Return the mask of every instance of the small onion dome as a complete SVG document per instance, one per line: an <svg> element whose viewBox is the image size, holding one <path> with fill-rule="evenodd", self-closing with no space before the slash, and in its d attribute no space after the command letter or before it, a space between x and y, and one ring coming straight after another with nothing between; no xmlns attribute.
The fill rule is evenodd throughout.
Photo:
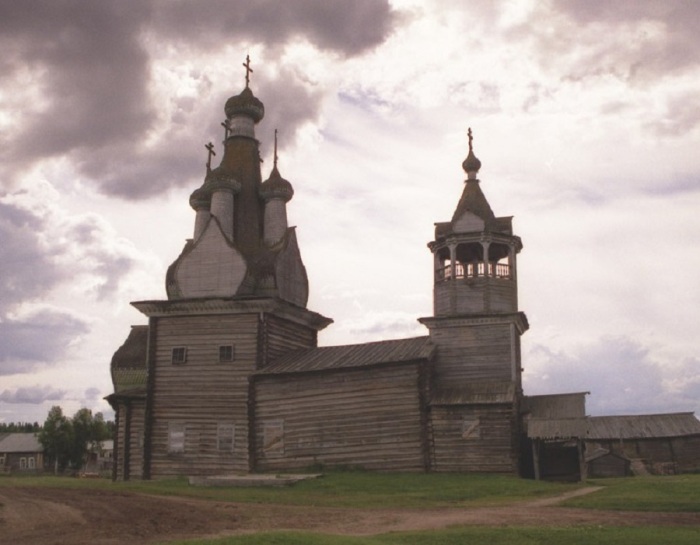
<svg viewBox="0 0 700 545"><path fill-rule="evenodd" d="M211 198L211 193L203 186L194 191L191 195L189 201L192 208L196 211L201 210L205 210L209 209Z"/></svg>
<svg viewBox="0 0 700 545"><path fill-rule="evenodd" d="M262 102L254 96L249 87L246 87L240 94L229 98L225 104L225 113L228 119L238 115L243 115L252 119L257 124L264 116L264 106Z"/></svg>
<svg viewBox="0 0 700 545"><path fill-rule="evenodd" d="M206 176L203 188L207 190L210 194L218 190L227 190L235 194L239 193L241 189L241 183L235 179L233 175L222 166L216 168L209 171Z"/></svg>
<svg viewBox="0 0 700 545"><path fill-rule="evenodd" d="M462 166L464 170L467 174L473 173L476 174L480 170L481 166L481 162L474 154L473 150L470 148L467 158L463 161Z"/></svg>
<svg viewBox="0 0 700 545"><path fill-rule="evenodd" d="M276 198L281 199L287 202L291 199L294 193L291 183L281 177L276 165L275 165L268 179L261 184L259 192L261 197L266 201L269 201Z"/></svg>

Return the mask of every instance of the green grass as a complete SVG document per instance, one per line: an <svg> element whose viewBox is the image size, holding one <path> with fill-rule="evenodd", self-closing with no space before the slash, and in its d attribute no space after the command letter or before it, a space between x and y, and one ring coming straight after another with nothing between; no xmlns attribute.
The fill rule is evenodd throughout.
<svg viewBox="0 0 700 545"><path fill-rule="evenodd" d="M652 527L584 527L544 528L525 527L521 528L493 528L477 527L455 528L427 532L395 533L366 537L335 536L297 532L278 532L239 536L210 540L194 540L171 542L168 545L463 545L467 543L497 545L558 545L565 543L569 545L597 545L604 544L627 545L656 545L670 543L677 545L696 545L700 540L700 528Z"/></svg>
<svg viewBox="0 0 700 545"><path fill-rule="evenodd" d="M603 486L603 489L595 493L566 501L563 506L597 509L631 511L693 512L700 512L700 473L674 476L651 476L593 480L588 483Z"/></svg>
<svg viewBox="0 0 700 545"><path fill-rule="evenodd" d="M133 481L125 483L115 483L102 479L82 479L46 476L38 477L0 477L0 486L36 486L104 489L127 491L158 495L195 497L223 501L315 506L372 508L377 507L414 508L445 507L469 507L499 505L560 494L581 485L561 484L525 480L510 476L466 474L373 473L361 471L335 471L325 473L322 478L305 481L290 487L276 488L213 488L189 486L185 479L177 479L157 481Z"/></svg>

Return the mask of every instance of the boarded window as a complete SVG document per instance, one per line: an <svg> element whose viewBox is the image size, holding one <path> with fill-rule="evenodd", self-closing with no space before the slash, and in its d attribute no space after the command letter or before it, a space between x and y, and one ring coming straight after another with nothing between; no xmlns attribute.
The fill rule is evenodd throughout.
<svg viewBox="0 0 700 545"><path fill-rule="evenodd" d="M463 420L462 427L462 439L479 439L481 436L480 418L468 418Z"/></svg>
<svg viewBox="0 0 700 545"><path fill-rule="evenodd" d="M284 456L284 420L274 420L265 423L263 433L263 451L266 457Z"/></svg>
<svg viewBox="0 0 700 545"><path fill-rule="evenodd" d="M226 453L233 453L234 449L235 429L235 425L232 423L219 423L217 433L217 448L219 452Z"/></svg>
<svg viewBox="0 0 700 545"><path fill-rule="evenodd" d="M184 364L186 361L187 353L187 349L184 347L174 347L172 350L172 360L171 360L173 364Z"/></svg>
<svg viewBox="0 0 700 545"><path fill-rule="evenodd" d="M184 453L185 447L185 433L186 427L184 423L178 423L172 422L169 424L168 435L168 452L171 454L175 454Z"/></svg>
<svg viewBox="0 0 700 545"><path fill-rule="evenodd" d="M223 345L219 347L219 362L232 362L234 359L234 349L233 345Z"/></svg>

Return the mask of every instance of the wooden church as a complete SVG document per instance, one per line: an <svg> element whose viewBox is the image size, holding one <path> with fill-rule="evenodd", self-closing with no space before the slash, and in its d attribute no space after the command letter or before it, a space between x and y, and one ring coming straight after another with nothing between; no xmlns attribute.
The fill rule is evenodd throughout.
<svg viewBox="0 0 700 545"><path fill-rule="evenodd" d="M116 412L114 479L122 480L290 470L314 467L360 467L374 470L491 472L520 474L523 459L529 464L524 422L552 399L522 396L520 337L529 327L525 314L518 310L517 257L523 245L512 229L512 218L495 216L476 178L482 164L475 156L470 132L464 189L451 220L436 224L434 240L427 245L433 254L434 280L434 315L418 319L427 329L426 336L342 346L318 347L317 335L333 321L307 308L309 286L294 227L288 226L286 207L294 193L291 183L281 176L276 160L267 180L262 179L259 146L254 127L264 116L264 104L253 95L247 76L244 91L225 102L225 149L219 166L211 168L212 151L203 184L191 194L190 203L195 212L193 235L166 273L167 299L132 303L148 320L147 326L134 326L110 363L115 392L107 398ZM573 418L586 416L581 394L564 399Z"/></svg>

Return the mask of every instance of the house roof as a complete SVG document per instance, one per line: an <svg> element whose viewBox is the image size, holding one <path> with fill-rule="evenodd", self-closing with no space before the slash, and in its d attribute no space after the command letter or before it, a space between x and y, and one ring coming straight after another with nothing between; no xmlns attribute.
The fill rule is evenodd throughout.
<svg viewBox="0 0 700 545"><path fill-rule="evenodd" d="M406 339L382 341L361 344L321 347L299 350L289 353L272 362L256 374L261 375L271 375L289 373L296 373L372 366L382 364L407 362L431 359L435 349L428 336Z"/></svg>
<svg viewBox="0 0 700 545"><path fill-rule="evenodd" d="M700 422L692 412L645 415L630 415L556 419L548 418L531 418L528 422L528 434L529 438L554 439L580 438L594 440L617 439L645 439L679 437L695 435L700 435Z"/></svg>
<svg viewBox="0 0 700 545"><path fill-rule="evenodd" d="M455 388L444 388L434 392L431 398L430 404L434 406L441 405L458 405L512 403L515 399L515 387L513 383L509 381L490 381L488 382L475 382Z"/></svg>
<svg viewBox="0 0 700 545"><path fill-rule="evenodd" d="M9 433L0 439L0 453L19 453L42 452L44 450L35 433Z"/></svg>

